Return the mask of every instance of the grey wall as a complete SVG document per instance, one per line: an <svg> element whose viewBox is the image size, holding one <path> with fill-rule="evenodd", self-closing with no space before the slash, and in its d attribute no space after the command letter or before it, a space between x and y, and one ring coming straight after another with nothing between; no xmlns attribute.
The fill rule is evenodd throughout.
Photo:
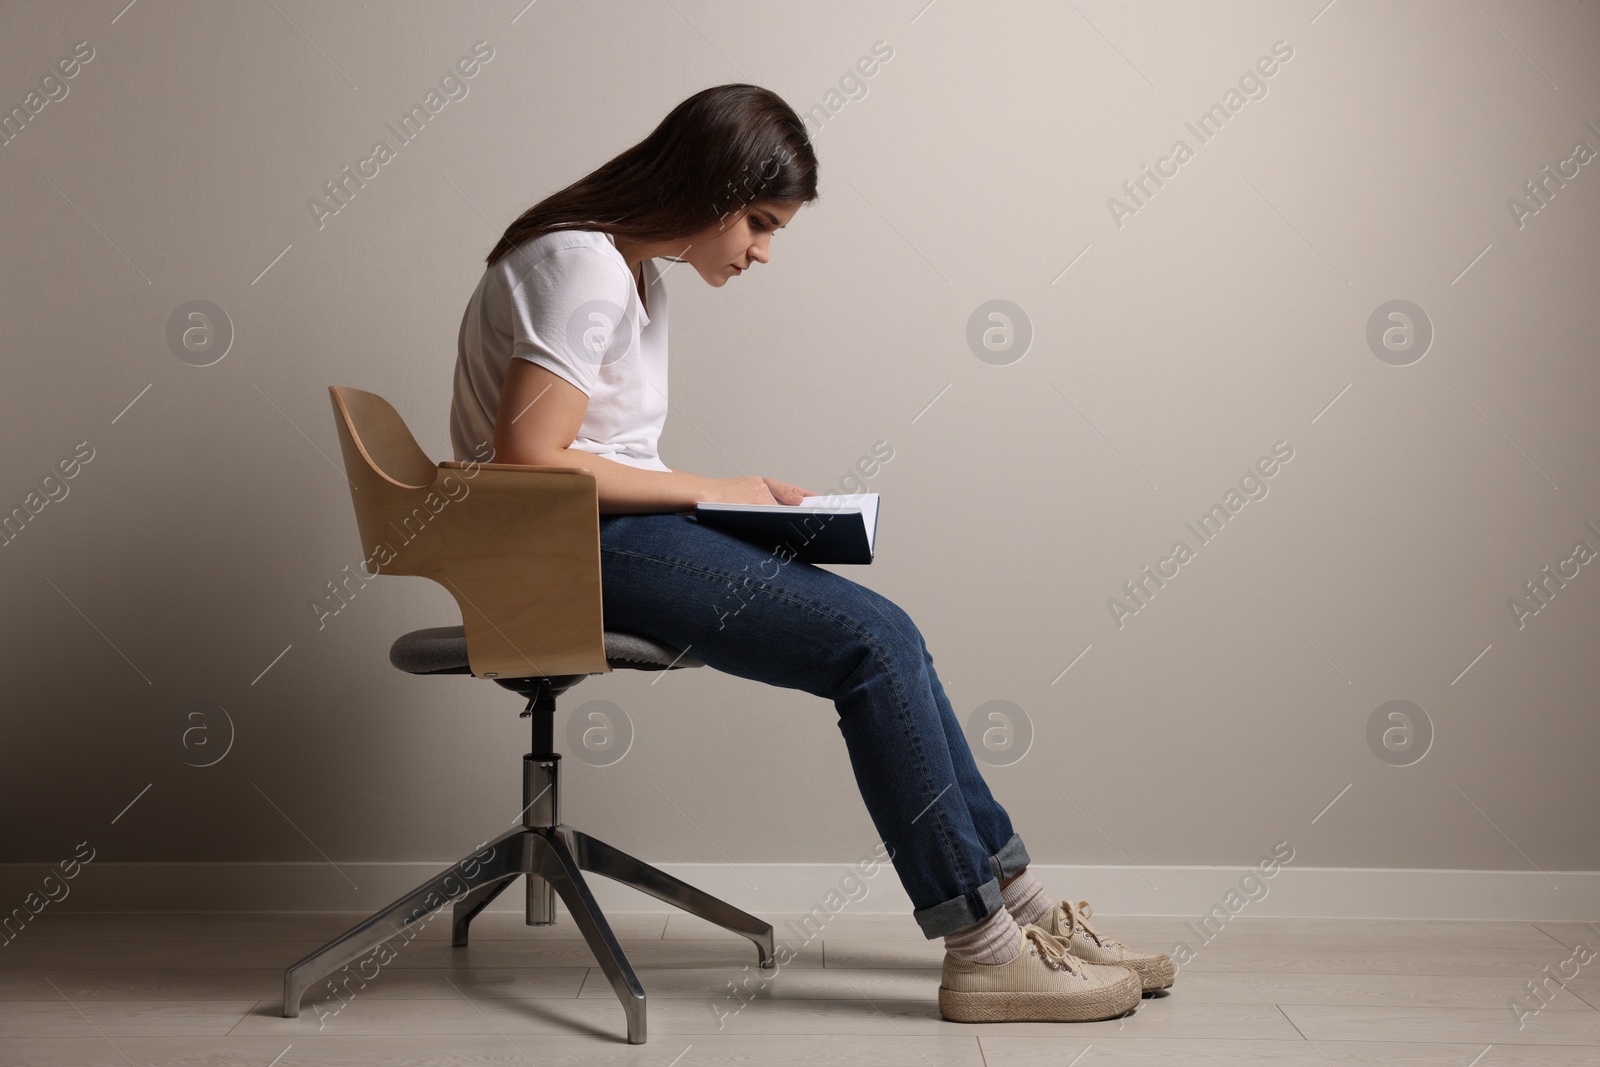
<svg viewBox="0 0 1600 1067"><path fill-rule="evenodd" d="M516 698L483 680L408 678L387 665L386 646L405 629L458 622L449 594L422 579L376 579L320 627L311 602L361 556L326 388L345 383L388 396L435 459L449 458L447 415L459 315L498 233L525 207L636 141L682 98L710 84L753 80L814 114L823 196L774 239L772 263L716 291L675 267L668 463L709 475L768 474L822 489L887 440L879 560L837 570L901 602L919 622L962 719L1011 703L1012 748L989 753L991 780L1039 863L1248 864L1286 838L1303 866L1600 870L1595 778L1600 526L1594 286L1600 201L1600 147L1599 10L1576 3L933 3L477 3L140 3L9 4L0 38L0 106L19 107L80 41L94 54L0 150L6 316L0 503L11 509L59 493L0 547L6 668L3 861L53 864L87 838L105 861L446 861L516 815L525 727ZM632 722L632 747L612 766L581 750L568 760L567 819L658 861L852 862L876 841L826 702L708 671L591 678L568 696L558 723L607 699ZM341 210L318 223L308 202L357 161L480 40L494 56ZM211 366L167 335L196 299L221 309L230 346ZM1184 540L1194 556L1118 621L1111 602ZM1431 742L1388 750L1368 730L1399 699ZM1121 190L1182 139L1194 154L1141 203ZM1412 343L1393 353L1368 337L1393 300L1409 301ZM1236 110L1205 144L1186 127L1244 79ZM1511 205L1546 168L1570 176L1519 220ZM1214 504L1237 509L1209 544L1186 528ZM1548 567L1576 573L1541 606L1524 588ZM868 78L849 74L880 40L893 52ZM1009 322L1011 347L992 353L971 338ZM1277 445L1292 456L1265 479L1246 476ZM72 479L43 480L87 441Z"/></svg>

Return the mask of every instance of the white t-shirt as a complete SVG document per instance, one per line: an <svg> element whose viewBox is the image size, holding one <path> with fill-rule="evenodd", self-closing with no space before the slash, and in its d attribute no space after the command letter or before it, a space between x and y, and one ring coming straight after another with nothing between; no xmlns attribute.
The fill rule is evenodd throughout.
<svg viewBox="0 0 1600 1067"><path fill-rule="evenodd" d="M667 471L656 450L667 412L667 292L653 259L642 263L647 297L642 303L632 273L610 234L601 231L569 230L547 233L518 245L486 270L468 303L460 327L451 412L451 441L456 461L484 460L492 444L501 390L512 358L525 358L562 377L589 396L588 408L572 447L640 468Z"/></svg>

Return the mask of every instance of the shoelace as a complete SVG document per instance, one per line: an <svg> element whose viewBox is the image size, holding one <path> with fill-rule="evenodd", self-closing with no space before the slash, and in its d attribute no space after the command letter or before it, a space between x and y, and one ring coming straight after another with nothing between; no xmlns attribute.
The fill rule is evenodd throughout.
<svg viewBox="0 0 1600 1067"><path fill-rule="evenodd" d="M1064 969L1077 976L1084 976L1081 963L1067 951L1067 944L1041 927L1028 923L1022 927L1026 939L1033 941L1038 955L1044 960L1047 965L1055 969Z"/></svg>
<svg viewBox="0 0 1600 1067"><path fill-rule="evenodd" d="M1066 920L1059 925L1066 927L1066 934L1057 936L1069 946L1074 934L1080 929L1093 938L1096 944L1102 947L1128 949L1128 946L1117 940L1101 934L1088 920L1092 913L1092 909L1088 901L1080 901L1075 904L1069 900L1064 900L1057 906Z"/></svg>

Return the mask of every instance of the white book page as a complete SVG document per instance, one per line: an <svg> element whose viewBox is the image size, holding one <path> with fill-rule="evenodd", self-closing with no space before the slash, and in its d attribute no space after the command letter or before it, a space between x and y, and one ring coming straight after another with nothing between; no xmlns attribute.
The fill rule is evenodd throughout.
<svg viewBox="0 0 1600 1067"><path fill-rule="evenodd" d="M863 516L869 547L874 544L879 497L878 493L864 493L860 494L840 494L809 496L803 498L798 507L812 507L827 511L850 511L859 510Z"/></svg>

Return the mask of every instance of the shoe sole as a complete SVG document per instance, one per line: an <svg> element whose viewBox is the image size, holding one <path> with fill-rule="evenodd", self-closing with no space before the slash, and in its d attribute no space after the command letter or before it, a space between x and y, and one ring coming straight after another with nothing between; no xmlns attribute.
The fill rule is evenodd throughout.
<svg viewBox="0 0 1600 1067"><path fill-rule="evenodd" d="M1138 1006L1142 998L1141 982L1137 974L1130 972L1124 981L1083 993L1001 991L997 992L964 992L951 990L941 985L939 989L939 1005L941 1016L948 1021L969 1023L1042 1021L1047 1022L1097 1021L1117 1017Z"/></svg>

